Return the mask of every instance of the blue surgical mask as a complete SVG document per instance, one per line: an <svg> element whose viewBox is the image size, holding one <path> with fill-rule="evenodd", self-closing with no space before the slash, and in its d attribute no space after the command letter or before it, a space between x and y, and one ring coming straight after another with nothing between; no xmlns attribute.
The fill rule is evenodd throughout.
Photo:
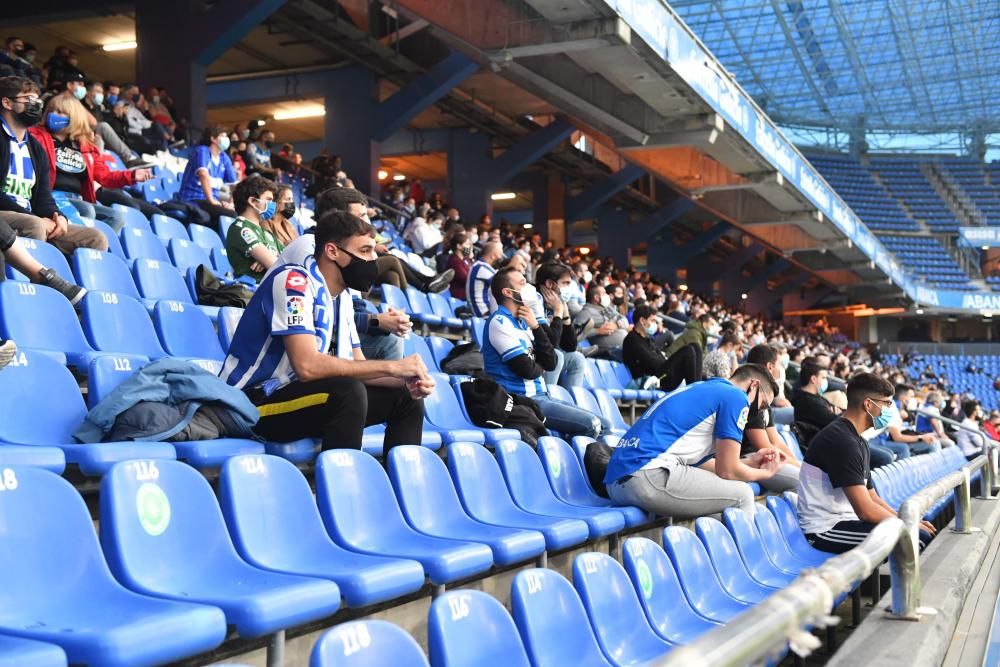
<svg viewBox="0 0 1000 667"><path fill-rule="evenodd" d="M99 106L103 104L104 100L104 96L103 93L94 93L93 100L94 104Z"/></svg>
<svg viewBox="0 0 1000 667"><path fill-rule="evenodd" d="M47 115L46 123L48 129L52 132L60 132L69 126L70 122L69 116L52 112Z"/></svg>
<svg viewBox="0 0 1000 667"><path fill-rule="evenodd" d="M560 300L564 303L569 302L572 298L574 294L574 290L572 286L564 286L560 288L559 292Z"/></svg>
<svg viewBox="0 0 1000 667"><path fill-rule="evenodd" d="M788 367L790 362L790 358L787 356L783 356L779 359L781 359L781 364L782 368L787 370Z"/></svg>
<svg viewBox="0 0 1000 667"><path fill-rule="evenodd" d="M227 151L231 144L229 137L226 135L220 135L218 142L219 148L223 151Z"/></svg>
<svg viewBox="0 0 1000 667"><path fill-rule="evenodd" d="M78 100L82 101L86 95L86 88L83 86L77 86L73 92L73 96Z"/></svg>
<svg viewBox="0 0 1000 667"><path fill-rule="evenodd" d="M110 106L114 106L117 101L119 96L115 94L109 94L107 98L108 105Z"/></svg>
<svg viewBox="0 0 1000 667"><path fill-rule="evenodd" d="M258 210L258 217L263 221L267 221L272 219L275 214L276 210L276 204L274 200L272 200L267 202L265 209L262 211Z"/></svg>
<svg viewBox="0 0 1000 667"><path fill-rule="evenodd" d="M829 388L829 384L828 379L824 379L821 383L820 387L819 388L819 394L825 394Z"/></svg>
<svg viewBox="0 0 1000 667"><path fill-rule="evenodd" d="M654 323L646 327L646 331L647 335L652 336L656 335L658 330L658 326Z"/></svg>
<svg viewBox="0 0 1000 667"><path fill-rule="evenodd" d="M897 409L894 402L887 407L883 406L879 415L873 418L874 427L877 429L882 429L887 427L895 421L898 415Z"/></svg>

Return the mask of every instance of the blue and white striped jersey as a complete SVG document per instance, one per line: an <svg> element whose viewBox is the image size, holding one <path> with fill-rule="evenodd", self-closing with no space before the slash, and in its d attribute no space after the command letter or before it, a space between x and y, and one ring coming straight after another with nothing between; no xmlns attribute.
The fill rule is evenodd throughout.
<svg viewBox="0 0 1000 667"><path fill-rule="evenodd" d="M466 295L469 306L475 317L486 318L496 309L496 303L490 290L491 281L497 270L484 261L478 261L473 264L468 275L466 287Z"/></svg>
<svg viewBox="0 0 1000 667"><path fill-rule="evenodd" d="M509 393L527 396L547 395L547 389L543 377L528 379L520 377L509 368L508 362L517 357L526 354L534 358L533 344L534 336L527 324L513 316L513 314L501 305L485 323L483 349L484 371Z"/></svg>

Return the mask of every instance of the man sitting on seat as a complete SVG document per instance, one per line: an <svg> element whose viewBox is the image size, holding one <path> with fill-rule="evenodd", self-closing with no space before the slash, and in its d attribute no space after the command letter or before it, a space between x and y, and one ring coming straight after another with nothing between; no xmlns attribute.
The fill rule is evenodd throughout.
<svg viewBox="0 0 1000 667"><path fill-rule="evenodd" d="M286 442L307 437L322 438L322 448L361 448L363 427L387 422L384 441L385 455L393 445L421 443L424 412L422 399L431 393L435 385L417 354L396 361L367 361L360 349L349 303L341 303L347 288L367 290L376 276L374 231L370 224L346 212L334 211L320 217L315 229L316 256L305 258L302 265L289 264L277 268L264 278L249 304L236 331L221 373L222 380L244 391L261 412L255 432L267 440ZM339 357L328 354L342 338L351 340L351 349ZM338 327L349 327L348 332L338 332Z"/></svg>
<svg viewBox="0 0 1000 667"><path fill-rule="evenodd" d="M823 397L828 388L827 370L816 362L815 358L807 358L801 363L799 378L800 385L793 400L795 421L808 424L817 429L822 429L837 418L832 407Z"/></svg>
<svg viewBox="0 0 1000 667"><path fill-rule="evenodd" d="M778 433L774 421L771 405L760 411L755 419L749 421L744 431L740 456L746 457L763 448L771 448L781 451L785 458L784 464L771 479L761 481L761 486L769 491L777 493L795 489L798 484L800 462ZM755 345L748 353L746 362L764 367L775 381L777 388L781 377L777 350L769 344Z"/></svg>
<svg viewBox="0 0 1000 667"><path fill-rule="evenodd" d="M781 452L765 447L747 458L740 459L740 444L746 424L770 404L777 389L771 376L761 366L743 365L729 379L715 378L689 385L655 402L620 440L610 459L604 479L610 498L618 505L634 505L660 516L693 517L718 514L728 507L738 507L747 512L754 512L754 493L746 482L770 479L783 463Z"/></svg>
<svg viewBox="0 0 1000 667"><path fill-rule="evenodd" d="M509 393L530 397L545 415L547 427L569 435L583 435L595 438L611 426L604 417L595 415L572 404L549 397L543 373L556 369L557 360L547 326L538 322L533 309L534 303L539 297L534 287L528 284L522 273L508 267L497 272L491 283L491 292L498 305L497 311L485 322L483 352L485 371Z"/></svg>
<svg viewBox="0 0 1000 667"><path fill-rule="evenodd" d="M846 412L818 433L812 440L801 465L797 507L799 521L808 541L816 548L831 553L843 553L860 544L881 520L898 515L874 490L870 474L869 447L860 434L872 427L881 429L895 416L892 385L872 373L860 373L850 380L847 389L848 406ZM928 522L922 520L920 535L921 549L929 542L935 531Z"/></svg>

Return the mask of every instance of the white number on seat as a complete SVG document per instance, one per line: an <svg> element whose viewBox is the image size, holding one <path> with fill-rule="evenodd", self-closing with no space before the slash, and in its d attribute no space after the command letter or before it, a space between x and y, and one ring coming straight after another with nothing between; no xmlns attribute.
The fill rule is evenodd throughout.
<svg viewBox="0 0 1000 667"><path fill-rule="evenodd" d="M136 480L141 481L146 481L158 479L159 473L155 461L133 461L130 465L134 473Z"/></svg>
<svg viewBox="0 0 1000 667"><path fill-rule="evenodd" d="M585 555L581 558L583 558L584 569L586 573L591 574L598 572L598 559L594 556L589 555Z"/></svg>
<svg viewBox="0 0 1000 667"><path fill-rule="evenodd" d="M160 268L159 261L155 260L147 259L145 261L148 268L156 270ZM140 229L136 231L141 231Z"/></svg>
<svg viewBox="0 0 1000 667"><path fill-rule="evenodd" d="M114 371L119 372L123 372L132 371L131 360L127 358L119 357L115 357L113 360Z"/></svg>
<svg viewBox="0 0 1000 667"><path fill-rule="evenodd" d="M242 459L242 465L245 471L249 474L265 474L265 469L264 462L260 456L250 457Z"/></svg>
<svg viewBox="0 0 1000 667"><path fill-rule="evenodd" d="M338 467L353 467L353 459L346 452L334 452L332 456L330 457L334 465Z"/></svg>
<svg viewBox="0 0 1000 667"><path fill-rule="evenodd" d="M34 285L27 283L18 283L18 289L20 295L28 296L32 296L36 295L36 288Z"/></svg>
<svg viewBox="0 0 1000 667"><path fill-rule="evenodd" d="M108 292L101 292L102 302L106 304L118 304L118 298L117 294Z"/></svg>
<svg viewBox="0 0 1000 667"><path fill-rule="evenodd" d="M341 635L345 657L350 656L360 651L369 647L371 643L370 635L365 625L360 624L353 626L347 627L342 630Z"/></svg>
<svg viewBox="0 0 1000 667"><path fill-rule="evenodd" d="M100 261L104 260L105 253L103 252L91 249L87 249L86 254L87 258L91 260Z"/></svg>
<svg viewBox="0 0 1000 667"><path fill-rule="evenodd" d="M12 491L17 489L18 483L14 469L7 468L2 471L2 479L0 479L0 491Z"/></svg>
<svg viewBox="0 0 1000 667"><path fill-rule="evenodd" d="M184 307L183 303L175 301L168 301L171 312L184 312Z"/></svg>
<svg viewBox="0 0 1000 667"><path fill-rule="evenodd" d="M542 590L542 577L537 573L526 573L525 577L529 594L534 594Z"/></svg>
<svg viewBox="0 0 1000 667"><path fill-rule="evenodd" d="M469 616L468 596L462 595L449 598L448 602L453 622Z"/></svg>

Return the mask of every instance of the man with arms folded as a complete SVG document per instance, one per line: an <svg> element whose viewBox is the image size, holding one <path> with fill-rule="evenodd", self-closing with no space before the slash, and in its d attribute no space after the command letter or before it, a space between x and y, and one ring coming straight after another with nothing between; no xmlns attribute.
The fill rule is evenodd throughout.
<svg viewBox="0 0 1000 667"><path fill-rule="evenodd" d="M635 505L660 516L693 517L719 514L728 507L738 507L748 512L754 512L754 494L746 482L770 479L783 464L782 453L772 448L763 448L746 458L740 459L741 440L746 423L769 405L777 391L774 381L764 367L744 364L729 379L715 378L689 385L660 399L621 438L610 459L605 478L609 496L617 505Z"/></svg>
<svg viewBox="0 0 1000 667"><path fill-rule="evenodd" d="M898 515L875 491L871 481L869 447L860 434L870 428L884 428L895 416L892 385L872 373L860 373L850 380L847 389L848 409L813 438L800 468L797 510L801 527L808 541L816 548L831 553L843 553L860 544L881 520ZM920 544L922 550L936 531L927 521L921 521Z"/></svg>

